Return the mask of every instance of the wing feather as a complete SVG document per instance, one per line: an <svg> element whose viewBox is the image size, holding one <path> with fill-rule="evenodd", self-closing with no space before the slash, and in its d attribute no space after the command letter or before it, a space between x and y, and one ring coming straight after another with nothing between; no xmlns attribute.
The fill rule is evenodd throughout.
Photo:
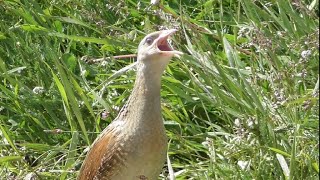
<svg viewBox="0 0 320 180"><path fill-rule="evenodd" d="M107 179L111 177L121 170L119 169L125 166L124 161L126 153L122 143L116 139L122 138L119 135L119 129L122 126L118 124L114 125L113 123L119 123L117 122L113 122L102 132L100 137L97 138L91 147L88 153L86 158L83 163L77 180L86 180L103 179Z"/></svg>

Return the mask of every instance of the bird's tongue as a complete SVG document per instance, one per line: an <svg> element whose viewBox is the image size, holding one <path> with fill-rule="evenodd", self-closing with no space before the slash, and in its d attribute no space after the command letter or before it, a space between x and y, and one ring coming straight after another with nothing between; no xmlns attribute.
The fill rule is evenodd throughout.
<svg viewBox="0 0 320 180"><path fill-rule="evenodd" d="M174 55L176 54L177 55L182 55L183 53L179 51L174 50L169 44L167 40L169 39L167 38L178 30L175 29L169 29L171 30L166 30L161 33L157 40L157 46L158 48L162 53Z"/></svg>
<svg viewBox="0 0 320 180"><path fill-rule="evenodd" d="M164 51L172 51L173 50L170 46L170 44L169 46L166 39L165 41L158 43L158 46L159 50Z"/></svg>

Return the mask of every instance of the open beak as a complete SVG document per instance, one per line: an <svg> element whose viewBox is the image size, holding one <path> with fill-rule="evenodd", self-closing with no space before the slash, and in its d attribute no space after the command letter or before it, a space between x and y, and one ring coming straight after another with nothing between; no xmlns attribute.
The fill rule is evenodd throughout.
<svg viewBox="0 0 320 180"><path fill-rule="evenodd" d="M178 30L174 29L171 29L169 30L162 30L159 36L154 42L157 47L159 50L161 54L166 55L176 56L178 57L183 54L182 52L174 50L168 42L168 38Z"/></svg>

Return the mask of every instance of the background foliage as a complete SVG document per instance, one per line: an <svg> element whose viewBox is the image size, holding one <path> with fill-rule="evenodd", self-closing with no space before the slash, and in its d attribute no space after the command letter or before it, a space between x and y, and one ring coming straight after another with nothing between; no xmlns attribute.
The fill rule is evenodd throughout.
<svg viewBox="0 0 320 180"><path fill-rule="evenodd" d="M135 76L134 70L116 72L122 68L134 62L134 58L112 58L115 56L135 53L137 45L146 33L164 28L176 28L180 29L173 39L174 47L186 53L180 59L174 59L167 69L163 77L162 96L162 109L168 136L170 140L168 153L175 178L180 179L319 179L319 21L318 0L293 0L265 1L237 0L164 1L158 6L150 6L150 2L145 0L139 1L124 0L116 1L87 1L83 0L63 1L6 0L0 2L0 137L0 177L7 179L74 179L85 156L86 149L104 127L112 121L130 94ZM160 178L164 179L170 176L167 163Z"/></svg>

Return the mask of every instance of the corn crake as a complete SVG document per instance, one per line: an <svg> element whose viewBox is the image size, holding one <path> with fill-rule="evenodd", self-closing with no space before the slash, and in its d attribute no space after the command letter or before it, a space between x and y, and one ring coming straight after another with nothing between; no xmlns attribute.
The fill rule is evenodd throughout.
<svg viewBox="0 0 320 180"><path fill-rule="evenodd" d="M161 113L160 95L161 83L161 77L167 65L173 56L177 56L183 53L173 49L168 43L168 37L177 31L174 29L154 32L146 36L140 43L138 48L137 65L137 74L133 90L127 102L122 108L115 120L110 123L97 138L92 145L83 163L77 180L130 180L141 179L156 180L161 172L166 159L167 143L167 139Z"/></svg>

